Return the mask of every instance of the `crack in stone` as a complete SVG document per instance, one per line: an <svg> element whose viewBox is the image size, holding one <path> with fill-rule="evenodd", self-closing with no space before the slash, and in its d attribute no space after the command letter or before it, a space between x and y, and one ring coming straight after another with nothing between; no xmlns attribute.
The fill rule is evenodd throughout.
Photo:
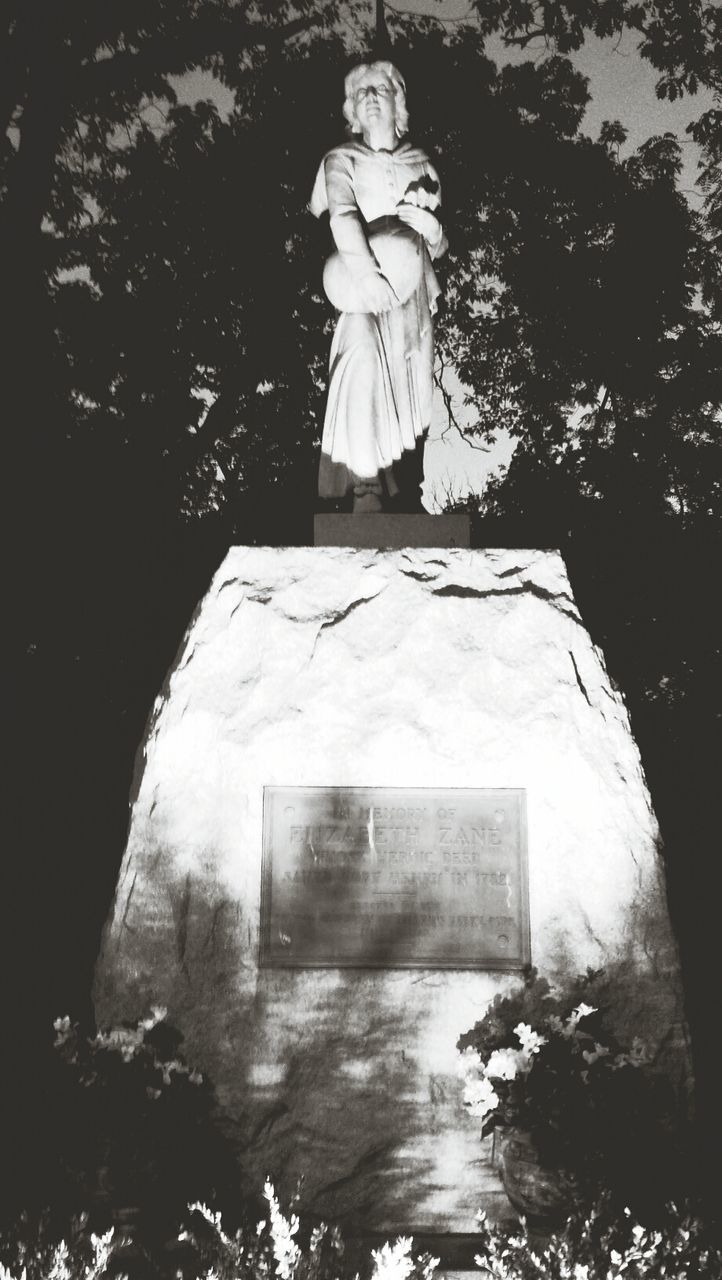
<svg viewBox="0 0 722 1280"><path fill-rule="evenodd" d="M340 1189L383 1164L389 1155L395 1150L396 1145L394 1141L380 1145L365 1153L356 1163L350 1172L340 1178L326 1184L321 1189L321 1194Z"/></svg>
<svg viewBox="0 0 722 1280"><path fill-rule="evenodd" d="M121 930L126 929L132 931L127 923L127 919L129 912L131 902L138 876L138 871L136 870L134 874L131 886L127 896L125 907L121 924Z"/></svg>
<svg viewBox="0 0 722 1280"><path fill-rule="evenodd" d="M637 875L638 888L641 890L643 886L643 875L641 866L639 861L635 854L633 847L631 845L627 848L636 869Z"/></svg>
<svg viewBox="0 0 722 1280"><path fill-rule="evenodd" d="M339 624L349 617L352 612L362 605L369 602L378 596L381 592L376 592L371 595L361 597L353 601L344 609L333 615L333 617L321 623L319 632Z"/></svg>
<svg viewBox="0 0 722 1280"><path fill-rule="evenodd" d="M204 944L204 950L214 950L216 943L216 934L220 915L228 904L222 901L214 910L212 921L207 934Z"/></svg>
<svg viewBox="0 0 722 1280"><path fill-rule="evenodd" d="M196 651L196 643L190 645L184 654L176 669L178 673L184 671L190 663ZM171 679L175 672L170 671L168 679ZM160 696L163 697L163 691Z"/></svg>
<svg viewBox="0 0 722 1280"><path fill-rule="evenodd" d="M187 968L185 956L187 944L189 913L190 915L191 883L191 874L187 873L178 905L176 932L176 951L180 969L190 984L190 976Z"/></svg>
<svg viewBox="0 0 722 1280"><path fill-rule="evenodd" d="M289 1114L289 1106L282 1101L279 1101L267 1110L256 1126L252 1129L250 1137L251 1143L256 1143L260 1138L264 1138L268 1136L271 1130L280 1119Z"/></svg>
<svg viewBox="0 0 722 1280"><path fill-rule="evenodd" d="M443 597L471 598L485 599L496 596L500 597L520 595L527 593L549 604L579 625L583 624L574 609L566 608L560 603L560 596L526 579L520 586L505 588L490 588L482 589L470 587L459 584L451 584L433 590L432 594Z"/></svg>
<svg viewBox="0 0 722 1280"><path fill-rule="evenodd" d="M582 680L573 652L569 650L569 654L578 686L589 706L592 707L592 703L590 699L585 686Z"/></svg>
<svg viewBox="0 0 722 1280"><path fill-rule="evenodd" d="M323 631L337 625L345 620L355 609L368 602L376 598L380 594L380 590L367 597L361 597L353 601L344 609L335 614L330 618L322 622L314 638L313 645L307 661L308 665L312 663L315 657L316 651L321 635Z"/></svg>
<svg viewBox="0 0 722 1280"><path fill-rule="evenodd" d="M358 607L375 599L381 594L381 589L368 596L363 596L353 601L344 609L339 611L328 619L322 622L316 634L311 652L308 659L308 664L313 661L321 634L323 631L339 624L348 618Z"/></svg>
<svg viewBox="0 0 722 1280"><path fill-rule="evenodd" d="M600 953L603 955L605 951L605 948L601 940L592 926L588 913L580 905L580 912L587 932L599 949Z"/></svg>

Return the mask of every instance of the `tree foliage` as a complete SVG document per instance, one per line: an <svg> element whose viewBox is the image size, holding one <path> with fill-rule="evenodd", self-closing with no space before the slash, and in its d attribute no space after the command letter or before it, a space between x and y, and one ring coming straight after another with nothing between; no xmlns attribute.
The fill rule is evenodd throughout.
<svg viewBox="0 0 722 1280"><path fill-rule="evenodd" d="M601 38L618 37L626 31L639 34L638 51L661 73L657 88L658 96L673 98L685 92L694 93L700 85L722 88L722 74L719 53L722 42L722 12L713 0L602 0L472 0L472 7L478 16L482 32L487 35L501 33L506 44L527 48L539 40L553 46L558 53L567 54L580 49L589 33Z"/></svg>
<svg viewBox="0 0 722 1280"><path fill-rule="evenodd" d="M333 316L319 286L329 232L305 208L317 163L341 135L341 82L354 46L340 18L369 21L371 7L323 0L114 0L113 4L18 2L5 7L0 112L8 128L0 161L0 217L7 325L5 398L8 469L15 492L24 666L18 752L25 776L27 854L18 889L32 899L38 858L51 850L43 928L57 943L56 898L65 902L65 926L80 937L86 886L103 905L76 955L58 973L88 974L113 877L123 835L133 758L148 710L211 568L231 541L308 539ZM486 516L514 522L528 542L610 546L619 582L626 552L621 530L701 528L719 515L722 340L722 110L707 111L692 128L701 151L704 208L692 211L676 187L680 143L666 134L629 153L621 124L608 121L597 140L583 134L588 88L568 57L586 36L636 32L667 97L704 86L719 94L722 41L719 6L712 4L474 0L475 23L447 29L430 20L388 21L407 78L414 134L439 160L452 248L443 270L446 302L438 329L438 353L462 381L473 433L488 439L505 429L518 441L512 464L486 495ZM693 679L685 674L681 623L673 663L661 658L661 630L636 612L631 568L622 606L599 554L593 576L610 611L597 622L658 728L657 712L683 744L699 723L679 709L709 669L713 654L700 649ZM499 68L487 57L484 39L493 32L530 49L529 62ZM183 101L183 77L193 70L216 79L229 101ZM29 932L25 960L41 1008L45 966ZM655 592L643 605L652 616L665 589L659 562ZM44 804L35 805L36 778L43 777ZM669 550L679 580L685 557Z"/></svg>

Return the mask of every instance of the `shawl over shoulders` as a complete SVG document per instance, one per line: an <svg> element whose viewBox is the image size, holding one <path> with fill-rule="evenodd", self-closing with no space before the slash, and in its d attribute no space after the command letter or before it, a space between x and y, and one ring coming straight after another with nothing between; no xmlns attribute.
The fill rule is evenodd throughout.
<svg viewBox="0 0 722 1280"><path fill-rule="evenodd" d="M317 217L328 211L329 206L326 175L326 163L331 158L338 161L351 178L357 165L369 166L380 169L389 159L403 170L408 169L408 180L413 179L420 171L429 173L435 176L435 172L424 150L408 142L403 142L391 152L385 150L375 151L360 141L350 140L334 147L324 155L318 169L309 205L310 211Z"/></svg>

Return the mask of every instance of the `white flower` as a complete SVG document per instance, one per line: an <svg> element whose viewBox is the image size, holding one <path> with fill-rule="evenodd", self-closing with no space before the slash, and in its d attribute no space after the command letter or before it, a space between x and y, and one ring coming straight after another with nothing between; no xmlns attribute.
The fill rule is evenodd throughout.
<svg viewBox="0 0 722 1280"><path fill-rule="evenodd" d="M413 1259L410 1255L413 1242L412 1237L399 1237L393 1246L386 1242L379 1250L372 1250L372 1256L374 1260L374 1267L373 1280L407 1280L413 1271L414 1265Z"/></svg>
<svg viewBox="0 0 722 1280"><path fill-rule="evenodd" d="M435 1273L440 1263L440 1258L434 1257L430 1255L424 1255L423 1258L418 1258L417 1262L422 1263L422 1272L423 1280L431 1280Z"/></svg>
<svg viewBox="0 0 722 1280"><path fill-rule="evenodd" d="M519 1040L524 1053L531 1057L547 1042L546 1038L537 1033L528 1024L520 1023L514 1029L514 1033Z"/></svg>
<svg viewBox="0 0 722 1280"><path fill-rule="evenodd" d="M523 1070L528 1061L527 1057L523 1052L510 1048L503 1048L493 1051L486 1065L485 1073L489 1078L512 1081Z"/></svg>
<svg viewBox="0 0 722 1280"><path fill-rule="evenodd" d="M313 1228L310 1239L309 1246L310 1253L315 1253L321 1245L327 1230L326 1224L322 1222L319 1226Z"/></svg>
<svg viewBox="0 0 722 1280"><path fill-rule="evenodd" d="M476 1080L468 1080L464 1092L464 1101L468 1106L471 1114L482 1118L495 1109L499 1102L499 1098L489 1080L483 1077Z"/></svg>
<svg viewBox="0 0 722 1280"><path fill-rule="evenodd" d="M301 1257L301 1251L293 1239L299 1228L298 1216L294 1214L287 1220L281 1211L272 1183L267 1179L264 1185L264 1194L270 1207L270 1226L274 1256L277 1262L276 1273L283 1280L291 1280Z"/></svg>
<svg viewBox="0 0 722 1280"><path fill-rule="evenodd" d="M483 1064L482 1059L478 1052L470 1046L457 1053L457 1069L460 1076L464 1079L469 1078L483 1069Z"/></svg>
<svg viewBox="0 0 722 1280"><path fill-rule="evenodd" d="M582 1056L589 1065L593 1065L598 1060L610 1054L610 1049L596 1042L593 1050L582 1050Z"/></svg>
<svg viewBox="0 0 722 1280"><path fill-rule="evenodd" d="M168 1011L166 1007L158 1005L151 1006L150 1015L140 1022L140 1026L146 1031L153 1029L158 1023L166 1018Z"/></svg>
<svg viewBox="0 0 722 1280"><path fill-rule="evenodd" d="M130 1062L143 1045L143 1029L116 1027L105 1032L100 1030L90 1042L91 1046L100 1049L107 1049L120 1054L124 1062Z"/></svg>
<svg viewBox="0 0 722 1280"><path fill-rule="evenodd" d="M164 1084L169 1085L171 1081L172 1072L181 1075L189 1075L189 1069L183 1062L174 1059L166 1062L157 1062L157 1066L162 1070L163 1080Z"/></svg>
<svg viewBox="0 0 722 1280"><path fill-rule="evenodd" d="M597 1011L597 1009L582 1002L576 1009L574 1009L567 1020L563 1033L565 1036L570 1037L575 1034L579 1022Z"/></svg>
<svg viewBox="0 0 722 1280"><path fill-rule="evenodd" d="M223 1230L221 1213L219 1211L214 1213L204 1202L197 1201L188 1204L189 1212L198 1212L215 1230L219 1238L223 1244L230 1248L232 1244L231 1240Z"/></svg>
<svg viewBox="0 0 722 1280"><path fill-rule="evenodd" d="M644 1042L636 1036L629 1051L625 1053L621 1053L614 1058L609 1065L613 1071L625 1066L630 1066L638 1068L646 1064L651 1061L651 1056Z"/></svg>
<svg viewBox="0 0 722 1280"><path fill-rule="evenodd" d="M107 1272L109 1263L114 1251L113 1239L115 1230L111 1227L107 1232L101 1235L91 1234L91 1242L93 1250L93 1262L90 1267L86 1267L85 1272L86 1280L90 1280Z"/></svg>

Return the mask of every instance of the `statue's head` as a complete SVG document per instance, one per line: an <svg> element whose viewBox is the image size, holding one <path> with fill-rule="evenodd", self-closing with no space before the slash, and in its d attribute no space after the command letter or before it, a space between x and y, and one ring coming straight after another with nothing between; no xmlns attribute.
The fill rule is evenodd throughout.
<svg viewBox="0 0 722 1280"><path fill-rule="evenodd" d="M363 95L367 83L381 84L388 87L387 99L392 107L396 134L400 137L404 136L408 129L408 113L406 105L406 88L403 76L390 61L377 61L369 64L361 64L352 69L345 78L345 98L343 110L350 134L361 134L364 130L358 114L359 95Z"/></svg>

